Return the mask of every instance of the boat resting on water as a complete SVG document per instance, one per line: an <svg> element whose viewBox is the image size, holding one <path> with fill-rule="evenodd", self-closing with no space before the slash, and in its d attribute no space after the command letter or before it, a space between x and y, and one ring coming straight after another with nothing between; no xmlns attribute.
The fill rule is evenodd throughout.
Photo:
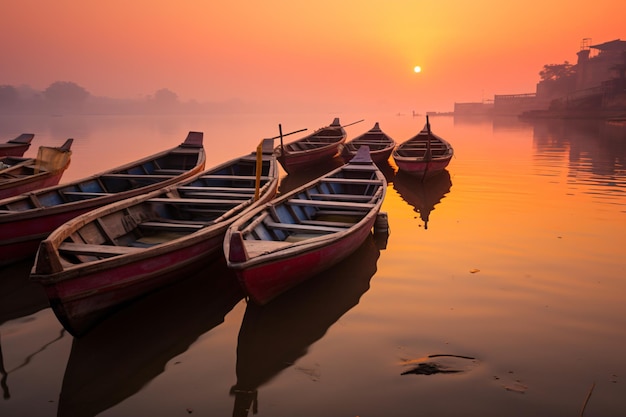
<svg viewBox="0 0 626 417"><path fill-rule="evenodd" d="M71 157L71 146L74 139L68 139L62 146L56 147L40 146L37 157L22 160L13 165L6 166L10 164L10 157L6 157L3 163L4 169L0 169L0 199L6 198L20 194L58 184L63 174L69 165Z"/></svg>
<svg viewBox="0 0 626 417"><path fill-rule="evenodd" d="M363 145L367 145L370 150L370 156L375 163L381 165L387 163L396 143L391 137L381 130L378 122L376 122L374 126L369 130L351 140L344 143L341 153L341 155L345 162L349 162L356 154L357 150Z"/></svg>
<svg viewBox="0 0 626 417"><path fill-rule="evenodd" d="M165 285L181 280L222 252L224 233L230 224L248 210L267 203L274 197L278 188L278 165L273 152L273 140L269 139L256 152L228 161L191 178L165 188L108 205L79 216L62 225L41 242L30 278L43 285L53 310L59 320L71 334L80 335L102 318L123 304Z"/></svg>
<svg viewBox="0 0 626 417"><path fill-rule="evenodd" d="M98 174L78 180L0 200L0 266L34 256L40 241L56 228L67 221L83 213L110 203L152 191L185 179L202 171L205 164L205 154L202 144L203 134L199 132L190 132L185 141L178 146Z"/></svg>
<svg viewBox="0 0 626 417"><path fill-rule="evenodd" d="M344 128L340 123L339 118L335 118L329 126L323 127L308 135L295 141L285 144L281 143L275 150L277 158L285 171L289 174L305 169L314 165L331 161L339 153L339 149L346 139L346 132Z"/></svg>
<svg viewBox="0 0 626 417"><path fill-rule="evenodd" d="M369 235L377 219L386 192L387 180L369 156L367 145L363 146L349 163L276 199L264 206L251 211L231 225L224 239L224 252L229 268L234 270L242 287L253 302L263 305L282 293L320 272L334 265L356 250Z"/></svg>
<svg viewBox="0 0 626 417"><path fill-rule="evenodd" d="M15 156L19 157L23 156L26 151L30 146L31 142L34 138L34 134L24 133L19 136L4 143L0 143L0 157L7 156Z"/></svg>
<svg viewBox="0 0 626 417"><path fill-rule="evenodd" d="M399 170L424 179L440 173L447 167L454 154L453 149L449 142L431 132L429 120L427 115L426 124L418 134L397 146L392 153L393 158Z"/></svg>

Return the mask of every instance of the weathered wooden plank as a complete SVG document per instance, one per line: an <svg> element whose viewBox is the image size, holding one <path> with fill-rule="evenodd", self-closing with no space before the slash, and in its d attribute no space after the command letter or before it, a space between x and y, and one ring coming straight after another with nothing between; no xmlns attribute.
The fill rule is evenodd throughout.
<svg viewBox="0 0 626 417"><path fill-rule="evenodd" d="M295 231L301 232L302 231L318 233L331 233L338 232L346 230L345 228L339 227L318 226L312 225L299 224L283 223L279 223L269 220L265 220L264 223L269 227L276 228L284 230Z"/></svg>
<svg viewBox="0 0 626 417"><path fill-rule="evenodd" d="M69 242L63 242L59 247L59 251L80 255L108 257L140 252L144 250L143 248L131 247L123 246L103 245L85 244Z"/></svg>
<svg viewBox="0 0 626 417"><path fill-rule="evenodd" d="M381 185L383 181L372 179L359 179L337 178L321 178L321 182L332 183L354 184L377 185Z"/></svg>
<svg viewBox="0 0 626 417"><path fill-rule="evenodd" d="M316 193L311 193L310 196L313 199L331 200L354 201L368 201L375 197L373 196L364 195L348 194L338 194Z"/></svg>
<svg viewBox="0 0 626 417"><path fill-rule="evenodd" d="M161 203L176 204L205 205L214 205L225 204L236 205L241 204L244 200L217 199L188 198L162 198L158 197L156 198L152 198L146 201L150 202Z"/></svg>
<svg viewBox="0 0 626 417"><path fill-rule="evenodd" d="M155 221L151 221L149 222L143 222L139 224L139 227L143 229L156 229L172 231L181 231L185 232L190 231L192 232L200 229L204 227L204 224L195 223L170 223Z"/></svg>
<svg viewBox="0 0 626 417"><path fill-rule="evenodd" d="M372 208L376 205L372 203L344 202L316 200L295 199L291 199L287 201L289 204L314 206L325 207L345 208L349 209L354 208Z"/></svg>

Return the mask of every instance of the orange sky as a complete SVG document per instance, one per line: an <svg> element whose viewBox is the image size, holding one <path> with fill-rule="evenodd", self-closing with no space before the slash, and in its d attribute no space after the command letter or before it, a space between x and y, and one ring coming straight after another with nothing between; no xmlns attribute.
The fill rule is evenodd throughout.
<svg viewBox="0 0 626 417"><path fill-rule="evenodd" d="M26 84L41 90L56 81L73 81L97 96L139 99L164 87L176 92L181 100L216 101L236 99L258 103L277 101L334 112L358 109L386 109L396 112L452 110L454 102L478 101L502 94L534 92L543 64L575 62L582 38L591 38L594 44L625 37L623 0L598 0L565 8L562 0L532 0L504 2L500 0L454 0L318 1L270 0L258 1L144 0L95 2L82 0L4 0L0 17L0 37L3 41L0 85ZM416 75L412 69L417 64L424 70Z"/></svg>

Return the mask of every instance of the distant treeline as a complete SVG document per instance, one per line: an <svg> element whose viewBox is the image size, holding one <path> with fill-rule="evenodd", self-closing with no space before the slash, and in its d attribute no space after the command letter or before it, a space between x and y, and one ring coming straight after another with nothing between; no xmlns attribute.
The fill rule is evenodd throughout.
<svg viewBox="0 0 626 417"><path fill-rule="evenodd" d="M147 114L170 113L190 114L197 113L217 113L250 111L249 106L240 101L236 100L221 102L208 102L202 103L195 101L181 102L177 94L166 88L158 90L153 94L139 99L119 99L94 96L81 86L73 82L58 81L53 83L43 91L36 90L26 85L16 87L11 85L0 85L0 114Z"/></svg>

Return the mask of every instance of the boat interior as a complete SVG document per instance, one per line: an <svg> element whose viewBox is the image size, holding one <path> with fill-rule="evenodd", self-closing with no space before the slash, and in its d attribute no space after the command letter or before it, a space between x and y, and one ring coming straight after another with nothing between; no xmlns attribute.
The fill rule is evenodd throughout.
<svg viewBox="0 0 626 417"><path fill-rule="evenodd" d="M382 186L383 182L371 168L358 165L346 165L337 176L324 178L314 186L292 196L280 204L272 205L249 222L241 230L242 235L249 245L253 241L292 242L346 230L363 219L376 204L383 192ZM251 256L255 248L247 247Z"/></svg>
<svg viewBox="0 0 626 417"><path fill-rule="evenodd" d="M171 153L154 159L145 160L140 164L94 176L81 181L70 183L53 188L27 194L18 199L13 199L9 202L0 205L0 214L37 209L37 208L55 206L104 196L127 191L165 181L192 169L197 165L198 157L197 150L181 148Z"/></svg>
<svg viewBox="0 0 626 417"><path fill-rule="evenodd" d="M72 233L59 247L59 253L66 263L82 263L124 254L137 252L150 247L180 238L234 216L253 201L256 190L255 164L251 161L230 165L221 170L203 174L184 184L170 187L163 193L152 197L140 203L117 210L86 224ZM260 192L269 187L270 175L270 161L264 161L260 179Z"/></svg>

